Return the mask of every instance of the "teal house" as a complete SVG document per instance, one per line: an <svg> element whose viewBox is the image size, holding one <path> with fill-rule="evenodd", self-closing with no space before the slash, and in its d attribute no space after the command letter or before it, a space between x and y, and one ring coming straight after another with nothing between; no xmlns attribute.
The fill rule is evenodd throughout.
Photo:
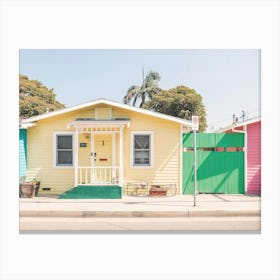
<svg viewBox="0 0 280 280"><path fill-rule="evenodd" d="M24 179L26 175L27 165L27 130L23 128L20 128L19 131L19 176L20 180L22 180Z"/></svg>

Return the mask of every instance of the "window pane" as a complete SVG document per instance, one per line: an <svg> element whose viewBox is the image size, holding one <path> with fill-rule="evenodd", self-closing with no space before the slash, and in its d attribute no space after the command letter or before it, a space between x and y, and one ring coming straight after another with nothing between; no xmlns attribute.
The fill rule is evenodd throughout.
<svg viewBox="0 0 280 280"><path fill-rule="evenodd" d="M58 151L57 156L57 164L60 165L64 164L67 165L72 165L72 151Z"/></svg>
<svg viewBox="0 0 280 280"><path fill-rule="evenodd" d="M149 155L149 151L135 151L134 160L135 165L146 165L150 164Z"/></svg>
<svg viewBox="0 0 280 280"><path fill-rule="evenodd" d="M71 135L63 136L59 135L61 136L57 136L57 148L60 149L72 149L72 137Z"/></svg>
<svg viewBox="0 0 280 280"><path fill-rule="evenodd" d="M149 141L150 135L135 135L134 142L135 140L135 144L134 148L137 149L149 149L150 145Z"/></svg>

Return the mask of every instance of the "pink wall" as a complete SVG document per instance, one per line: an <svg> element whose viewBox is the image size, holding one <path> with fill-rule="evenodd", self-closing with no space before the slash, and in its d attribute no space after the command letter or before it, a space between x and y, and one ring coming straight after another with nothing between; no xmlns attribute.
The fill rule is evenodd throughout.
<svg viewBox="0 0 280 280"><path fill-rule="evenodd" d="M247 125L247 151L248 149L247 156L247 193L250 194L261 194L261 121L260 121Z"/></svg>
<svg viewBox="0 0 280 280"><path fill-rule="evenodd" d="M261 121L258 121L247 125L247 190L246 194L256 194L261 195ZM238 126L240 127L235 127L236 130L242 130L246 129L242 126ZM232 130L227 130L226 133L232 133Z"/></svg>

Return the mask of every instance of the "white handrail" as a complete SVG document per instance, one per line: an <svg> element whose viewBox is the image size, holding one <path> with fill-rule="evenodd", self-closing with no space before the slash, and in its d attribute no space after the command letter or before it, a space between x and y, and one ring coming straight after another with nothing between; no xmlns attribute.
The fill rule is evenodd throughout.
<svg viewBox="0 0 280 280"><path fill-rule="evenodd" d="M96 167L86 166L79 166L78 169L79 170L78 175L79 176L78 181L80 185L103 184L110 185L111 185L119 183L119 166L100 166Z"/></svg>

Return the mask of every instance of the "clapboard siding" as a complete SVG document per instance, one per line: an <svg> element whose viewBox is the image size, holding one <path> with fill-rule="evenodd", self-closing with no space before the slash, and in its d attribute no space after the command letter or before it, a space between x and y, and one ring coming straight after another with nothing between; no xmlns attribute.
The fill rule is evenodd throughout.
<svg viewBox="0 0 280 280"><path fill-rule="evenodd" d="M134 180L144 180L150 183L175 183L179 191L180 186L180 132L180 124L167 120L145 115L116 107L112 107L112 117L118 117L129 118L131 122L129 128L125 128L124 132L123 147L124 171L124 182ZM67 129L67 124L77 118L85 118L94 117L95 106L89 108L78 110L38 121L36 126L28 128L27 145L28 143L28 166L27 175L28 179L32 179L36 177L40 179L42 188L51 188L50 194L59 194L73 187L74 187L74 167L64 168L56 168L53 166L54 156L54 150L53 135L55 131L66 131L73 132L73 129ZM132 168L130 165L130 158L131 152L130 148L131 134L132 131L152 131L154 136L154 163L152 168ZM119 164L119 135L116 135L116 164ZM84 152L79 154L81 163L86 163L86 159L82 158L88 153ZM96 107L107 107L101 104ZM83 143L87 140L82 139Z"/></svg>
<svg viewBox="0 0 280 280"><path fill-rule="evenodd" d="M27 154L26 135L26 129L20 129L19 132L19 177L22 178L26 176L27 164Z"/></svg>
<svg viewBox="0 0 280 280"><path fill-rule="evenodd" d="M261 123L259 120L258 122L250 124L247 127L247 145L248 149L247 158L247 193L250 194L260 194L261 192Z"/></svg>
<svg viewBox="0 0 280 280"><path fill-rule="evenodd" d="M175 183L179 192L180 184L180 124L150 116L145 116L139 113L133 112L126 110L119 110L115 108L112 109L113 117L122 117L129 118L131 122L129 129L124 130L124 182L132 180L143 180L147 181L151 184L156 183L162 184L167 183ZM153 168L135 168L131 167L131 149L130 145L131 139L131 131L152 131L154 136L153 164Z"/></svg>
<svg viewBox="0 0 280 280"><path fill-rule="evenodd" d="M247 178L246 176L247 189L246 193L250 194L254 194L261 195L261 122L262 121L258 120L251 123L247 124ZM236 130L244 131L246 126L240 125L235 127ZM228 133L232 133L232 129L224 131Z"/></svg>

